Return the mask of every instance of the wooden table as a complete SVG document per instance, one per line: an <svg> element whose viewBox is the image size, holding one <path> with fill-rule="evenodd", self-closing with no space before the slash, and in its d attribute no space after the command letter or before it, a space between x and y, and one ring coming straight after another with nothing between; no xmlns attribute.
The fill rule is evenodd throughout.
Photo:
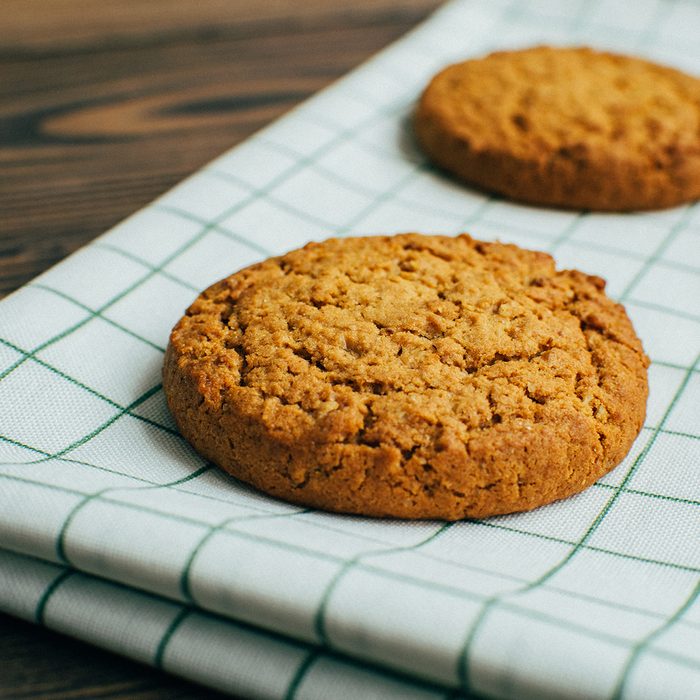
<svg viewBox="0 0 700 700"><path fill-rule="evenodd" d="M311 95L411 28L440 3L430 0L214 0L3 0L0 28L0 297L4 296L178 182L183 177ZM0 698L130 697L140 700L219 697L214 693L34 626L0 614Z"/></svg>

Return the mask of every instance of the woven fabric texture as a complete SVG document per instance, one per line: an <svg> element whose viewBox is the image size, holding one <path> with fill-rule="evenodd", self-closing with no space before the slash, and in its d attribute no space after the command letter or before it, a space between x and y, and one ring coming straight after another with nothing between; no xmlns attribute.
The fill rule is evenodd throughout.
<svg viewBox="0 0 700 700"><path fill-rule="evenodd" d="M454 0L410 34L338 83L211 164L0 304L0 608L218 688L252 697L455 697L458 692L505 698L697 698L700 681L700 205L642 214L610 215L531 208L484 196L439 176L416 150L409 125L414 102L429 77L446 63L500 48L546 43L590 45L641 55L700 75L700 4L678 0L594 0ZM625 462L583 494L530 513L457 523L381 521L332 515L294 507L251 491L202 461L179 436L164 402L160 372L169 330L201 289L247 264L332 235L416 232L455 234L465 230L481 239L497 239L551 252L560 264L606 277L610 295L624 303L652 361L647 421Z"/></svg>

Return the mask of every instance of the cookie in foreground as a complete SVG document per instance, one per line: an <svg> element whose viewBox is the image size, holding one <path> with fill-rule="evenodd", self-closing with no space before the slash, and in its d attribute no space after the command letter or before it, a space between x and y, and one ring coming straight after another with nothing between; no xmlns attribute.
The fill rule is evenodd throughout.
<svg viewBox="0 0 700 700"><path fill-rule="evenodd" d="M643 424L647 394L647 359L625 311L604 294L605 281L573 270L556 271L551 256L500 243L482 243L466 235L454 237L405 234L387 237L330 239L245 268L205 290L173 329L165 358L164 385L168 403L181 431L199 453L233 475L267 493L292 502L344 513L453 520L528 510L581 491L622 461Z"/></svg>
<svg viewBox="0 0 700 700"><path fill-rule="evenodd" d="M471 185L528 203L579 209L622 211L669 207L700 198L700 80L681 72L640 59L582 48L554 48L543 46L523 50L497 52L481 58L449 66L435 76L422 95L415 116L415 131L419 142L431 160Z"/></svg>

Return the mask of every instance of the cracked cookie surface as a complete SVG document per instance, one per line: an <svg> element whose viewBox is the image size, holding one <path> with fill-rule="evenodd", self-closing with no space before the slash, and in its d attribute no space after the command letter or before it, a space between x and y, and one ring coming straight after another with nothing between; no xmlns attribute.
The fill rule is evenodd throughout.
<svg viewBox="0 0 700 700"><path fill-rule="evenodd" d="M623 308L604 295L604 280L575 271L556 271L551 256L510 245L479 242L466 235L452 237L406 234L388 237L331 239L246 268L203 291L174 329L165 357L164 384L169 405L181 431L196 450L228 472L270 494L293 502L345 513L450 520L526 510L574 494L591 484L621 461L644 423L648 360Z"/></svg>
<svg viewBox="0 0 700 700"><path fill-rule="evenodd" d="M632 57L580 48L553 48L545 46L516 51L507 51L449 66L435 76L422 95L415 117L415 133L424 150L438 165L472 185L525 202L580 209L621 211L667 207L700 198L700 80L681 72Z"/></svg>

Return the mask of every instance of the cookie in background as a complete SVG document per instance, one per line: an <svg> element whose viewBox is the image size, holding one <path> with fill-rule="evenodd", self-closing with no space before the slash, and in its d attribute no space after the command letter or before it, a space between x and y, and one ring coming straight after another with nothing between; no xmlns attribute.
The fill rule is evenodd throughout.
<svg viewBox="0 0 700 700"><path fill-rule="evenodd" d="M700 80L682 72L636 58L582 48L555 48L543 46L524 50L496 52L482 58L451 65L436 75L422 94L413 122L419 143L434 163L471 185L518 201L547 206L604 211L624 211L666 208L700 198Z"/></svg>

